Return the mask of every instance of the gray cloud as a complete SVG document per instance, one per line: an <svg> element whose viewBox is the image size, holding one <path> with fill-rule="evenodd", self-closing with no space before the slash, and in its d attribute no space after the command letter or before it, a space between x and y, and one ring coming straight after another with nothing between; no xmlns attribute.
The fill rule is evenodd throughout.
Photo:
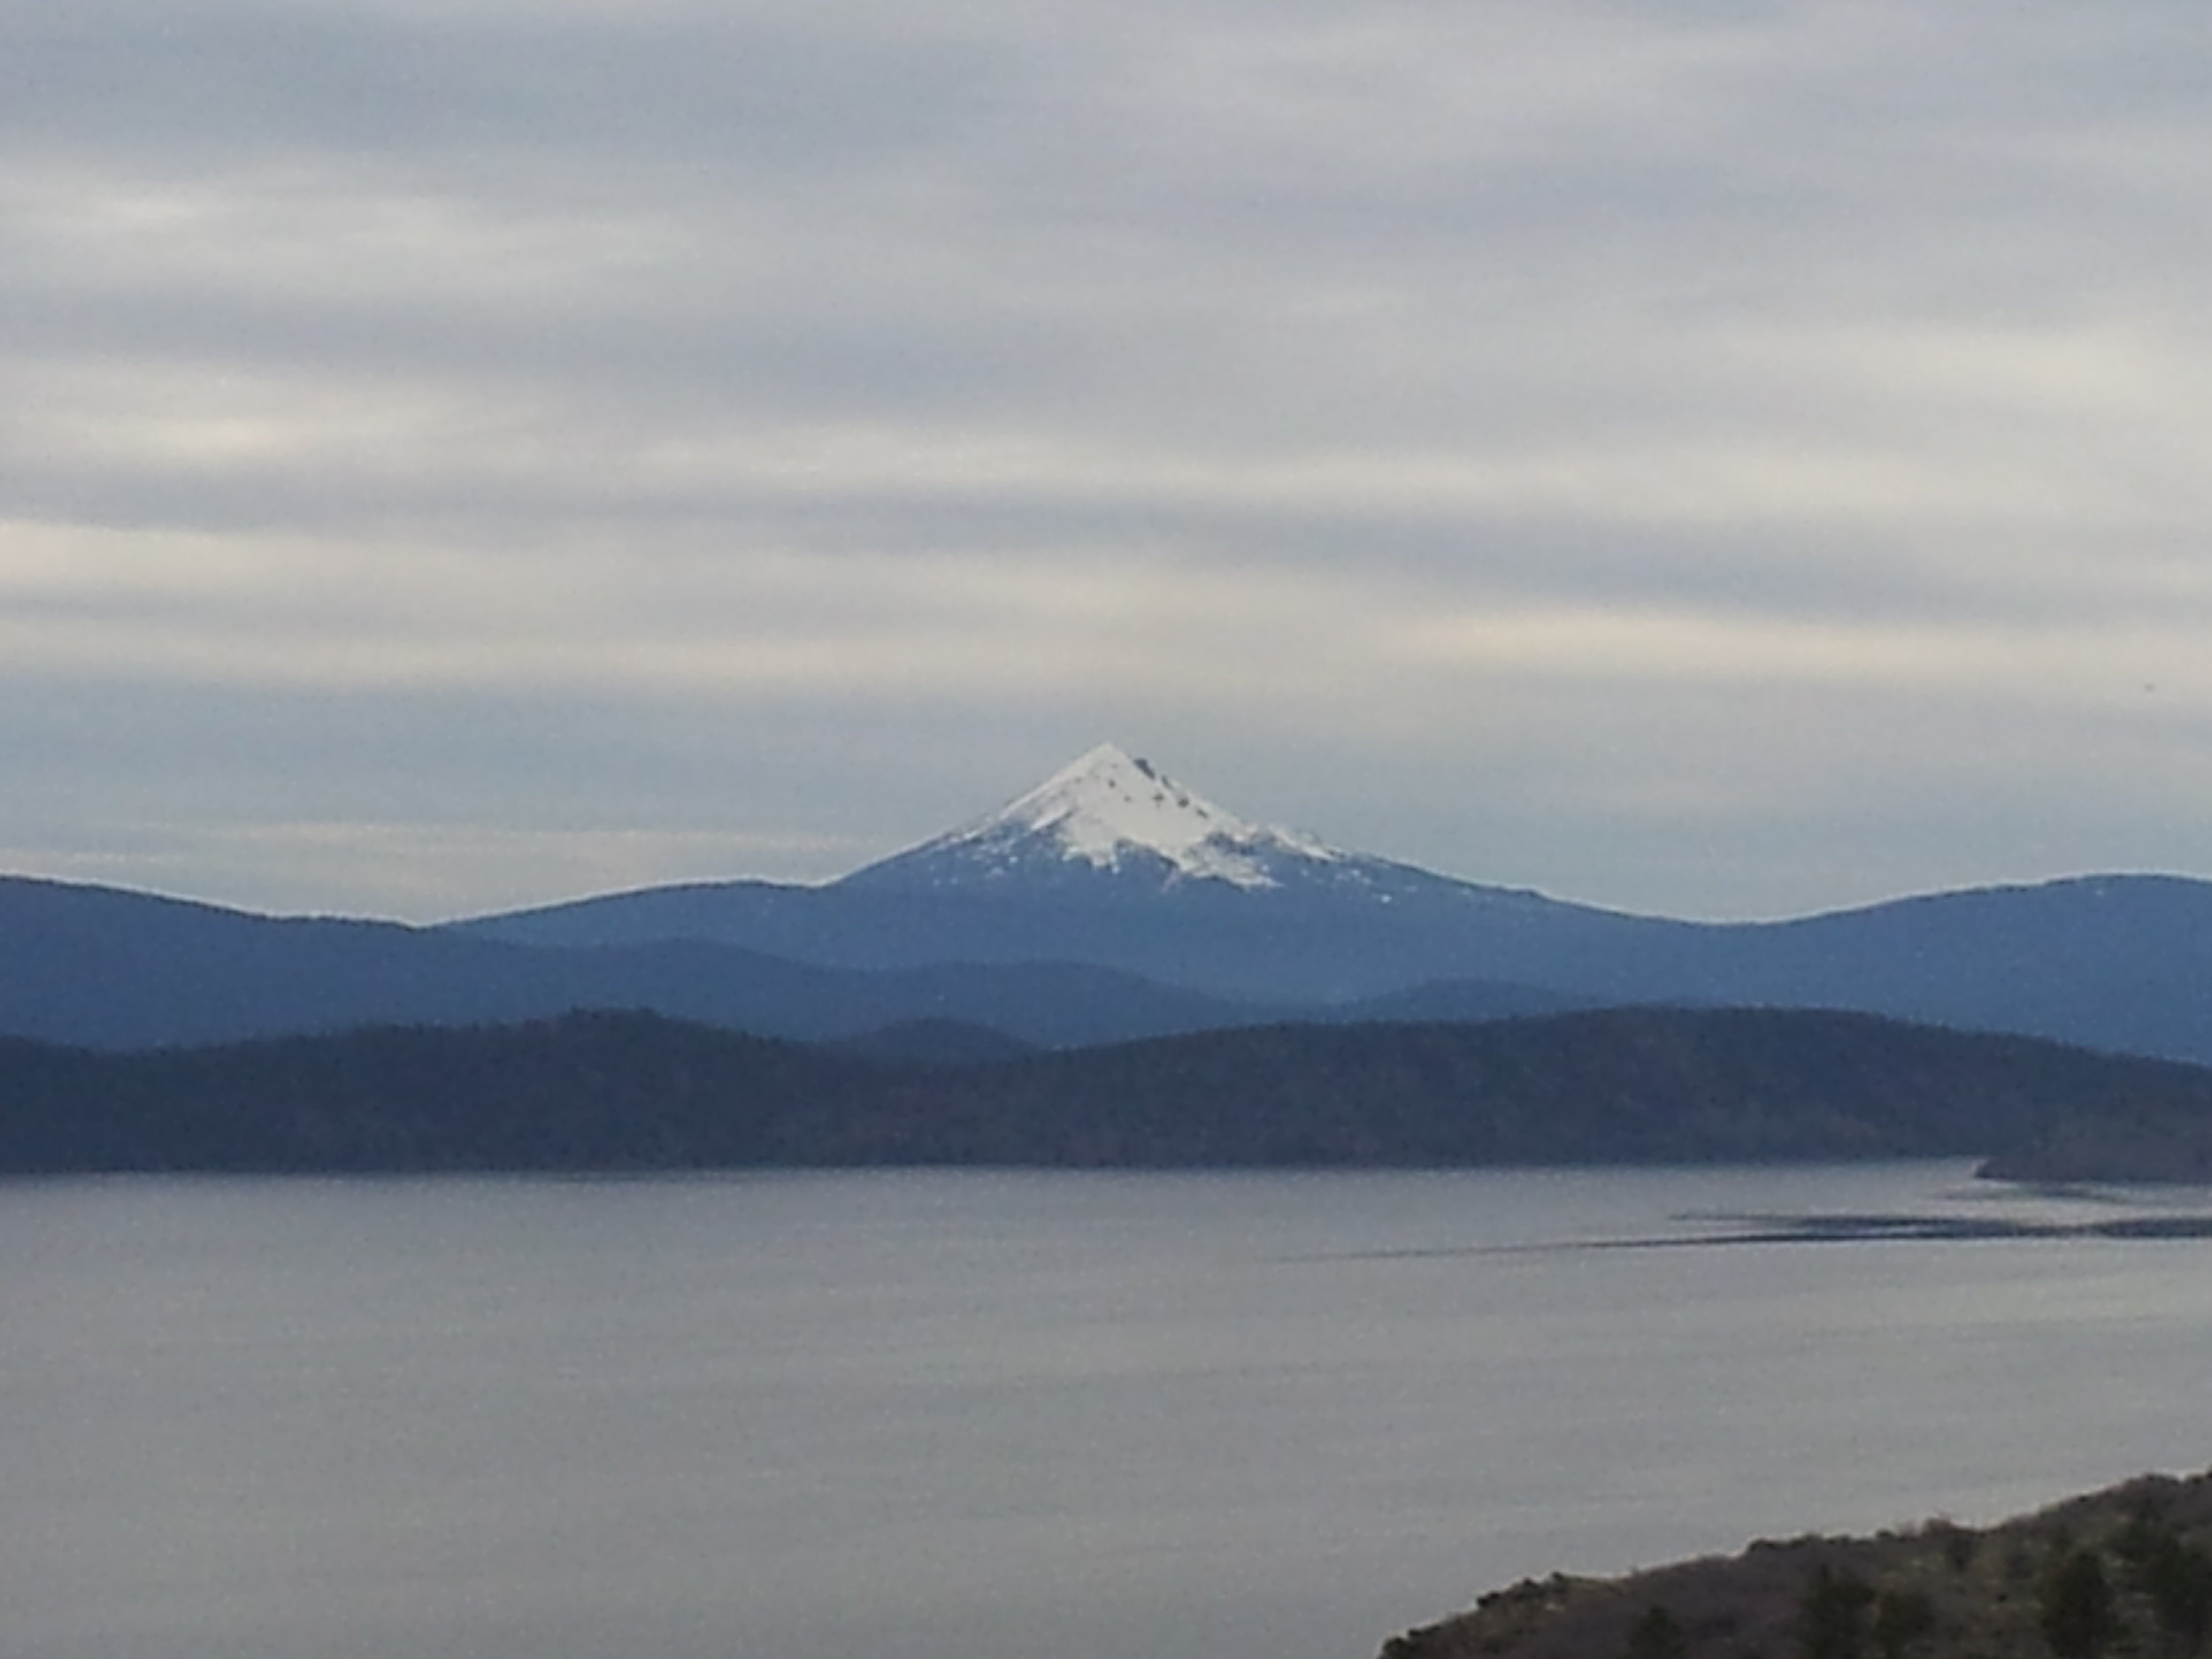
<svg viewBox="0 0 2212 1659"><path fill-rule="evenodd" d="M429 915L684 874L825 875L976 810L1102 735L1141 747L1240 810L1459 872L1657 910L1774 913L1932 885L2124 865L2201 869L2212 586L2204 223L2212 201L2211 22L2173 0L2097 12L2008 6L1179 4L757 4L101 0L0 18L0 741L22 787L0 812L8 863L257 903Z"/></svg>

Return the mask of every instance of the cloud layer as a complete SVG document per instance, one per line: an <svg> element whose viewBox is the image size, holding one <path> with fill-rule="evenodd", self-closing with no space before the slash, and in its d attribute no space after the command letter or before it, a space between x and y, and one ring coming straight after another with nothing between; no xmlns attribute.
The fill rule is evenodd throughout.
<svg viewBox="0 0 2212 1659"><path fill-rule="evenodd" d="M2122 7L1507 4L871 4L95 0L0 15L0 864L275 907L434 916L687 875L826 876L984 809L1102 737L1135 747L1239 810L1458 873L1673 914L1782 914L1929 887L2115 867L2210 872L2212 319L2205 301L2212 204L2212 18L2172 0Z"/></svg>

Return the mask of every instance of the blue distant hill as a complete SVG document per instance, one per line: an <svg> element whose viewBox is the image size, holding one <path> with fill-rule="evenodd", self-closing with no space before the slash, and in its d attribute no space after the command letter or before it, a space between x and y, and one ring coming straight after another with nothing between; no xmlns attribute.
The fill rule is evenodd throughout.
<svg viewBox="0 0 2212 1659"><path fill-rule="evenodd" d="M2212 883L2171 876L2111 875L1934 895L1786 922L1724 925L1627 915L1443 876L1240 819L1110 747L1095 751L999 811L823 887L740 881L669 886L421 929L365 920L276 918L115 889L0 878L0 1033L111 1048L201 1042L391 1022L458 1025L538 1018L580 1008L638 1009L765 1035L835 1040L935 1021L993 1030L1019 1042L1056 1048L1266 1023L1484 1019L1624 1003L1823 1008L2051 1039L2116 1052L2212 1062Z"/></svg>
<svg viewBox="0 0 2212 1659"><path fill-rule="evenodd" d="M1280 1007L1325 1002L1338 1018L1477 1018L1491 1012L1633 1002L1816 1007L1867 1011L1950 1025L2036 1034L2117 1051L2212 1060L2212 883L2171 876L2109 875L1932 895L1790 921L1719 925L1628 915L1450 878L1244 822L1117 749L1104 748L987 818L821 887L744 882L667 887L480 919L456 927L465 936L572 948L689 938L730 943L828 966L887 968L936 962L1082 961L1216 996Z"/></svg>

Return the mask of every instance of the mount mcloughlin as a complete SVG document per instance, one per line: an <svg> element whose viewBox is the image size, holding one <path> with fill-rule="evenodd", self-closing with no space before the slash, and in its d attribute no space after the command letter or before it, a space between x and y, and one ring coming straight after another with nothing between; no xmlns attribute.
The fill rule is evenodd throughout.
<svg viewBox="0 0 2212 1659"><path fill-rule="evenodd" d="M823 886L739 881L664 887L421 929L372 921L272 918L106 888L0 878L0 1033L109 1048L200 1042L385 1022L450 1025L526 1018L590 1007L641 1009L764 1034L822 1039L929 1023L941 1043L949 1021L1055 1048L1211 1028L1302 1021L1467 1019L1625 1003L1846 1009L1956 1027L2024 1033L2133 1054L2212 1061L2212 882L2118 874L1936 895L1780 923L1713 924L1631 916L1444 876L1241 819L1112 747L1095 750L999 811Z"/></svg>

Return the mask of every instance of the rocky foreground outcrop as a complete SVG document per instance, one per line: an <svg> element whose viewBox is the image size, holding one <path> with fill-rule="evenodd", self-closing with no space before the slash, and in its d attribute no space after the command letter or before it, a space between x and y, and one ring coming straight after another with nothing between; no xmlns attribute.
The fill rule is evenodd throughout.
<svg viewBox="0 0 2212 1659"><path fill-rule="evenodd" d="M1939 1520L1870 1537L1759 1540L1734 1558L1708 1557L1607 1579L1563 1576L1529 1580L1484 1596L1473 1609L1391 1639L1380 1659L2099 1659L2103 1655L2188 1659L2205 1652L2212 1630L2212 1473L2185 1479L2150 1475L1983 1530Z"/></svg>

